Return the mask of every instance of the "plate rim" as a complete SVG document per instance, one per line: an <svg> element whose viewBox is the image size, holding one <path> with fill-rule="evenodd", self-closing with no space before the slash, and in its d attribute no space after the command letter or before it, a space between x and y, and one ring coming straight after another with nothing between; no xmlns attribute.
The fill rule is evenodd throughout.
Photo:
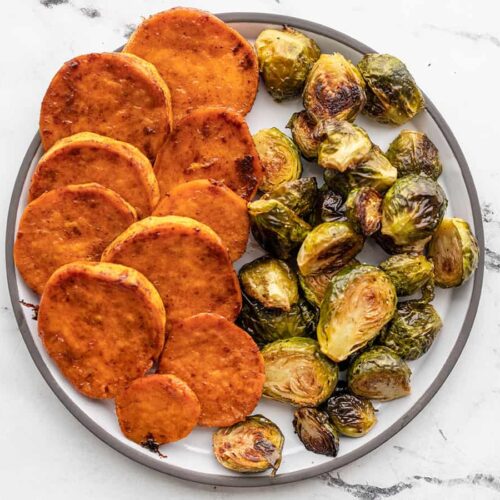
<svg viewBox="0 0 500 500"><path fill-rule="evenodd" d="M471 172L458 142L444 118L425 93L426 108L446 140L461 170L471 204L475 233L481 251L477 270L474 274L472 294L463 324L454 346L438 374L424 393L409 410L387 429L367 443L345 455L303 470L280 474L275 477L268 475L249 476L251 475L231 476L193 471L161 461L147 455L116 438L95 422L65 393L50 372L37 348L25 319L24 312L21 306L13 256L13 247L16 231L16 219L21 193L33 158L41 143L38 131L35 135L24 157L14 185L9 205L6 230L6 270L9 293L17 324L30 355L43 378L60 401L78 421L97 437L119 453L145 466L181 479L212 485L239 487L253 487L275 485L293 482L309 478L338 469L370 453L399 432L404 427L426 406L444 383L458 360L470 334L478 308L482 287L484 268L484 235L481 208ZM215 15L227 23L279 24L287 25L332 39L343 44L360 53L376 52L368 46L345 34L329 27L299 18L278 14L247 12L228 12Z"/></svg>

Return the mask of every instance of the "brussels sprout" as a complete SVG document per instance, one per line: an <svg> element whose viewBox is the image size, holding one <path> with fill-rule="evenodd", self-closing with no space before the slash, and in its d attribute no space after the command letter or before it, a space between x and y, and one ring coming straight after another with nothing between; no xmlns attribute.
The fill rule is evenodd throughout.
<svg viewBox="0 0 500 500"><path fill-rule="evenodd" d="M367 187L354 188L349 194L346 203L346 214L347 218L355 230L365 236L370 236L380 229L382 197L375 189Z"/></svg>
<svg viewBox="0 0 500 500"><path fill-rule="evenodd" d="M425 249L431 238L431 236L417 241L407 245L397 245L391 237L384 235L379 232L375 233L374 238L379 245L388 253L393 255L402 254L424 255Z"/></svg>
<svg viewBox="0 0 500 500"><path fill-rule="evenodd" d="M342 196L334 191L329 189L325 183L319 190L313 210L308 219L308 221L313 227L325 222L331 222L341 220L346 220L346 216L342 207L344 202Z"/></svg>
<svg viewBox="0 0 500 500"><path fill-rule="evenodd" d="M317 132L317 126L305 110L293 114L287 124L287 128L291 129L293 140L300 151L305 158L311 160L317 158L318 150L320 142Z"/></svg>
<svg viewBox="0 0 500 500"><path fill-rule="evenodd" d="M366 93L367 101L363 112L379 122L401 125L409 121L425 107L424 97L404 63L395 57L387 54L366 54L358 64L358 68L366 84Z"/></svg>
<svg viewBox="0 0 500 500"><path fill-rule="evenodd" d="M343 266L356 256L361 250L365 241L362 236L355 232L351 225L347 222L343 221L336 221L334 222L326 222L315 227L307 236L304 240L297 256L297 264L301 274L305 276L312 274L317 274L327 272Z"/></svg>
<svg viewBox="0 0 500 500"><path fill-rule="evenodd" d="M382 331L379 342L392 350L405 360L416 360L428 351L442 326L442 322L440 317L434 307L430 304L419 301L407 301L399 304L395 315L390 324Z"/></svg>
<svg viewBox="0 0 500 500"><path fill-rule="evenodd" d="M409 175L397 180L385 195L382 210L382 220L381 233L391 238L396 245L408 245L424 239L432 234L441 222L447 206L447 200L441 187L432 179L423 175Z"/></svg>
<svg viewBox="0 0 500 500"><path fill-rule="evenodd" d="M306 216L312 211L315 204L318 191L317 182L314 177L307 177L282 183L272 191L262 196L262 200L274 199L282 203L300 217Z"/></svg>
<svg viewBox="0 0 500 500"><path fill-rule="evenodd" d="M353 121L366 103L365 84L357 68L339 53L334 54L322 54L311 69L306 81L303 93L303 101L305 109L313 120L317 122L330 118L341 120Z"/></svg>
<svg viewBox="0 0 500 500"><path fill-rule="evenodd" d="M259 187L262 192L270 192L282 183L300 178L302 171L302 167L298 150L292 140L277 128L272 128L268 129L263 129L256 133L253 138L261 163L263 170L263 179Z"/></svg>
<svg viewBox="0 0 500 500"><path fill-rule="evenodd" d="M383 346L375 346L360 354L353 362L349 368L347 376L349 390L356 395L366 398L387 401L406 396L411 393L410 381L411 371L406 362L399 357L396 353L387 347Z"/></svg>
<svg viewBox="0 0 500 500"><path fill-rule="evenodd" d="M366 435L376 423L377 419L373 405L369 399L365 399L345 392L340 394L334 394L327 402L326 411L330 419L341 434L351 437L360 437Z"/></svg>
<svg viewBox="0 0 500 500"><path fill-rule="evenodd" d="M272 421L261 415L246 416L246 419L231 426L219 429L213 434L213 451L218 462L226 468L236 472L255 473L264 471L272 467L274 476L280 465L284 441L284 437L279 428Z"/></svg>
<svg viewBox="0 0 500 500"><path fill-rule="evenodd" d="M441 175L442 167L438 150L426 134L416 131L404 130L393 140L388 149L386 155L391 164L398 169L398 178L411 174L424 174L436 180Z"/></svg>
<svg viewBox="0 0 500 500"><path fill-rule="evenodd" d="M339 449L339 433L330 420L326 412L313 408L298 408L294 413L293 425L296 433L306 449L317 454L335 457L338 453Z"/></svg>
<svg viewBox="0 0 500 500"><path fill-rule="evenodd" d="M479 248L478 243L467 222L459 218L448 218L443 220L434 234L429 246L429 257L433 260L435 280L437 285L444 288L459 286L469 278L477 267L479 256Z"/></svg>
<svg viewBox="0 0 500 500"><path fill-rule="evenodd" d="M307 76L312 66L320 56L321 52L319 47L315 41L293 28L285 26L283 30L267 29L261 32L257 38L255 44L260 70L267 90L277 102L300 95Z"/></svg>
<svg viewBox="0 0 500 500"><path fill-rule="evenodd" d="M310 225L297 216L294 212L277 200L259 200L248 204L248 210L253 234L258 243L266 250L283 259L288 259L305 238L311 229Z"/></svg>
<svg viewBox="0 0 500 500"><path fill-rule="evenodd" d="M389 277L381 270L373 266L362 264L343 268L331 281L320 308L320 317L317 329L317 336L322 352L334 361L339 362L347 359L349 355L365 346L370 340L376 336L384 325L389 322L395 312L397 299L395 287Z"/></svg>
<svg viewBox="0 0 500 500"><path fill-rule="evenodd" d="M266 345L262 350L265 366L266 379L264 384L263 395L269 398L299 406L317 406L326 400L334 391L338 378L338 370L337 366L321 354L318 343L314 339L300 337L288 338L290 339L279 340Z"/></svg>

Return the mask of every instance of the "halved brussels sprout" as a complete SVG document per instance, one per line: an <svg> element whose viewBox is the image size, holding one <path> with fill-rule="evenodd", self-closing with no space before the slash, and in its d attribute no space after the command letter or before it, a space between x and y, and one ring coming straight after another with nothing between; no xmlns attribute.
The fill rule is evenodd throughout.
<svg viewBox="0 0 500 500"><path fill-rule="evenodd" d="M262 192L270 192L282 183L300 178L302 171L302 167L298 150L292 140L277 128L271 128L261 130L254 135L253 139L259 156L263 171L263 179L259 187Z"/></svg>
<svg viewBox="0 0 500 500"><path fill-rule="evenodd" d="M317 454L335 457L338 453L339 449L339 432L329 419L328 414L324 411L313 408L304 407L297 409L294 413L293 425L296 433L306 449Z"/></svg>
<svg viewBox="0 0 500 500"><path fill-rule="evenodd" d="M345 212L342 208L344 201L342 196L334 191L329 189L325 183L318 191L314 207L308 219L308 221L313 227L325 222L331 222L341 220L346 220Z"/></svg>
<svg viewBox="0 0 500 500"><path fill-rule="evenodd" d="M376 336L384 325L389 322L395 312L397 299L395 287L389 277L381 270L373 266L363 264L345 267L332 279L320 308L320 318L317 329L317 336L322 352L331 359L337 362L345 360L354 352L365 346L370 340Z"/></svg>
<svg viewBox="0 0 500 500"><path fill-rule="evenodd" d="M300 151L305 158L311 160L317 158L320 139L317 134L317 124L308 114L305 110L293 114L287 124L287 128L291 129L293 140Z"/></svg>
<svg viewBox="0 0 500 500"><path fill-rule="evenodd" d="M360 437L366 435L376 423L377 419L374 407L370 400L345 392L340 394L334 394L327 402L326 411L330 419L341 434L351 437Z"/></svg>
<svg viewBox="0 0 500 500"><path fill-rule="evenodd" d="M283 30L269 29L262 31L257 38L255 44L260 69L266 88L274 99L279 102L285 99L298 96L301 92L308 74L312 66L320 56L321 52L316 42L302 33L286 25Z"/></svg>
<svg viewBox="0 0 500 500"><path fill-rule="evenodd" d="M310 71L306 81L303 93L303 101L305 109L314 121L318 122L330 118L341 120L353 121L366 103L365 84L357 68L339 53L334 54L322 54Z"/></svg>
<svg viewBox="0 0 500 500"><path fill-rule="evenodd" d="M354 188L349 194L346 203L346 215L349 221L355 230L365 236L369 236L375 233L380 228L381 216L382 196L375 189L367 187Z"/></svg>
<svg viewBox="0 0 500 500"><path fill-rule="evenodd" d="M356 395L371 399L386 401L393 400L402 397L407 396L411 391L410 383L411 371L405 361L393 351L387 347L383 346L375 346L360 354L353 362L349 368L347 376L349 390Z"/></svg>
<svg viewBox="0 0 500 500"><path fill-rule="evenodd" d="M292 256L295 250L303 241L312 227L299 217L291 210L277 200L259 200L248 204L248 210L251 223L252 233L259 244L266 250L280 258L287 259Z"/></svg>
<svg viewBox="0 0 500 500"><path fill-rule="evenodd" d="M337 269L345 265L359 253L363 247L364 241L363 237L355 231L349 223L345 221L337 221L333 222L326 222L315 227L307 236L304 240L297 256L297 264L301 274L305 276L312 274L319 274Z"/></svg>
<svg viewBox="0 0 500 500"><path fill-rule="evenodd" d="M407 301L398 304L397 310L394 317L387 327L382 331L379 342L397 353L402 359L409 360L413 360L417 359L427 352L431 346L437 334L442 327L442 320L434 307L430 304L419 301Z"/></svg>
<svg viewBox="0 0 500 500"><path fill-rule="evenodd" d="M424 174L436 180L441 175L442 167L438 150L431 140L422 132L408 130L404 130L393 140L388 149L386 155L393 166L397 168L399 178L411 174Z"/></svg>
<svg viewBox="0 0 500 500"><path fill-rule="evenodd" d="M249 473L257 473L272 468L274 476L280 465L282 458L282 450L284 442L284 437L277 425L262 415L247 416L246 419L231 426L219 429L213 434L213 451L218 462L227 469L238 472Z"/></svg>
<svg viewBox="0 0 500 500"><path fill-rule="evenodd" d="M448 218L443 220L434 234L429 246L429 257L433 260L434 268L435 281L438 286L445 288L459 286L470 277L477 267L479 258L479 248L478 243L467 222L459 218Z"/></svg>
<svg viewBox="0 0 500 500"><path fill-rule="evenodd" d="M431 235L440 224L447 206L447 200L444 192L437 182L424 175L409 175L398 179L385 195L382 210L382 220L381 233L391 238L396 245L410 245Z"/></svg>
<svg viewBox="0 0 500 500"><path fill-rule="evenodd" d="M334 391L338 378L338 367L322 354L318 344L314 339L300 337L288 338L290 339L279 340L266 345L261 351L264 359L266 377L263 390L263 395L269 398L299 406L317 406L326 400Z"/></svg>
<svg viewBox="0 0 500 500"><path fill-rule="evenodd" d="M357 66L366 84L367 103L362 111L379 122L401 125L407 122L423 109L425 105L424 98L414 79L403 62L393 56L385 54L365 54Z"/></svg>

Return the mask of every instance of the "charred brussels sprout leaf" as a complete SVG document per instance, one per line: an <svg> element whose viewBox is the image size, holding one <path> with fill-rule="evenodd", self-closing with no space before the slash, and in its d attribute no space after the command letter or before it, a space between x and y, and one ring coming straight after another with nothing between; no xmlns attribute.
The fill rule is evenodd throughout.
<svg viewBox="0 0 500 500"><path fill-rule="evenodd" d="M365 86L364 81L356 67L339 53L333 54L322 54L312 68L307 78L303 93L303 100L304 106L310 117L317 122L330 118L341 120L353 121L366 103Z"/></svg>
<svg viewBox="0 0 500 500"><path fill-rule="evenodd" d="M334 191L329 189L325 183L319 190L312 212L309 217L308 221L312 226L316 226L322 223L342 220L346 220L346 216L342 207L344 203L342 195Z"/></svg>
<svg viewBox="0 0 500 500"><path fill-rule="evenodd" d="M397 299L395 287L389 277L381 270L373 266L361 264L353 267L349 266L340 271L331 281L321 306L320 313L320 318L317 329L317 337L323 353L336 362L343 361L356 351L362 348L379 333L383 326L389 322L395 312Z"/></svg>
<svg viewBox="0 0 500 500"><path fill-rule="evenodd" d="M286 27L282 30L266 29L260 33L255 43L260 69L266 88L276 101L280 101L300 95L309 72L312 66L320 56L320 49L315 41L293 28Z"/></svg>
<svg viewBox="0 0 500 500"><path fill-rule="evenodd" d="M406 396L411 393L410 381L411 371L405 361L400 358L396 353L387 347L383 346L374 346L357 357L350 366L348 372L348 386L350 391L356 395L366 398L387 401Z"/></svg>
<svg viewBox="0 0 500 500"><path fill-rule="evenodd" d="M261 472L271 468L274 475L280 466L284 441L284 437L280 430L272 421L261 415L253 415L229 427L219 429L213 435L213 451L218 462L227 469L238 472L252 473Z"/></svg>
<svg viewBox="0 0 500 500"><path fill-rule="evenodd" d="M317 454L335 457L338 453L339 447L339 433L330 420L326 412L313 408L304 407L296 410L294 414L293 425L296 433L306 449Z"/></svg>
<svg viewBox="0 0 500 500"><path fill-rule="evenodd" d="M262 192L270 192L282 183L300 178L302 171L302 167L298 150L292 140L277 128L272 128L268 129L263 129L256 133L253 138L261 163L264 173L263 179L259 187Z"/></svg>
<svg viewBox="0 0 500 500"><path fill-rule="evenodd" d="M334 395L327 401L326 411L330 419L341 434L351 437L360 437L366 435L376 423L377 419L373 405L370 400L353 395L346 392Z"/></svg>
<svg viewBox="0 0 500 500"><path fill-rule="evenodd" d="M382 123L388 123L396 125L401 125L409 121L425 107L424 97L404 63L395 57L387 54L366 54L358 64L358 68L366 84L366 91L367 101L363 112Z"/></svg>
<svg viewBox="0 0 500 500"><path fill-rule="evenodd" d="M334 391L338 378L338 370L337 366L321 354L318 343L312 339L299 337L275 341L265 346L262 350L265 365L266 379L264 385L263 393L266 397L298 406L317 406L326 400Z"/></svg>
<svg viewBox="0 0 500 500"><path fill-rule="evenodd" d="M433 260L435 279L437 285L444 288L459 286L469 278L477 267L479 256L479 248L478 243L467 222L459 218L447 218L442 221L432 238L429 248L429 257Z"/></svg>
<svg viewBox="0 0 500 500"><path fill-rule="evenodd" d="M436 180L441 175L442 167L438 150L426 134L417 131L403 130L394 140L390 145L387 151L386 155L393 166L397 168L399 178L411 174L424 174Z"/></svg>
<svg viewBox="0 0 500 500"><path fill-rule="evenodd" d="M381 220L381 214L382 196L375 189L367 187L353 189L349 194L346 203L346 214L347 218L355 230L365 236L369 236L375 233L379 229Z"/></svg>
<svg viewBox="0 0 500 500"><path fill-rule="evenodd" d="M317 132L317 126L314 120L312 120L305 110L292 114L287 126L287 128L291 129L293 140L300 151L305 158L311 160L317 158L318 150L320 142Z"/></svg>

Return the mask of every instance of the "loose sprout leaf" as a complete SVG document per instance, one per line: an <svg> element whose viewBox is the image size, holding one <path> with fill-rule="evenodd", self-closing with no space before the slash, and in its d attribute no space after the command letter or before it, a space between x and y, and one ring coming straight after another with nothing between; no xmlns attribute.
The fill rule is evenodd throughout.
<svg viewBox="0 0 500 500"><path fill-rule="evenodd" d="M339 433L334 424L330 421L326 412L313 408L304 407L296 410L294 414L293 425L295 431L307 450L315 453L333 457L337 456L339 449Z"/></svg>

